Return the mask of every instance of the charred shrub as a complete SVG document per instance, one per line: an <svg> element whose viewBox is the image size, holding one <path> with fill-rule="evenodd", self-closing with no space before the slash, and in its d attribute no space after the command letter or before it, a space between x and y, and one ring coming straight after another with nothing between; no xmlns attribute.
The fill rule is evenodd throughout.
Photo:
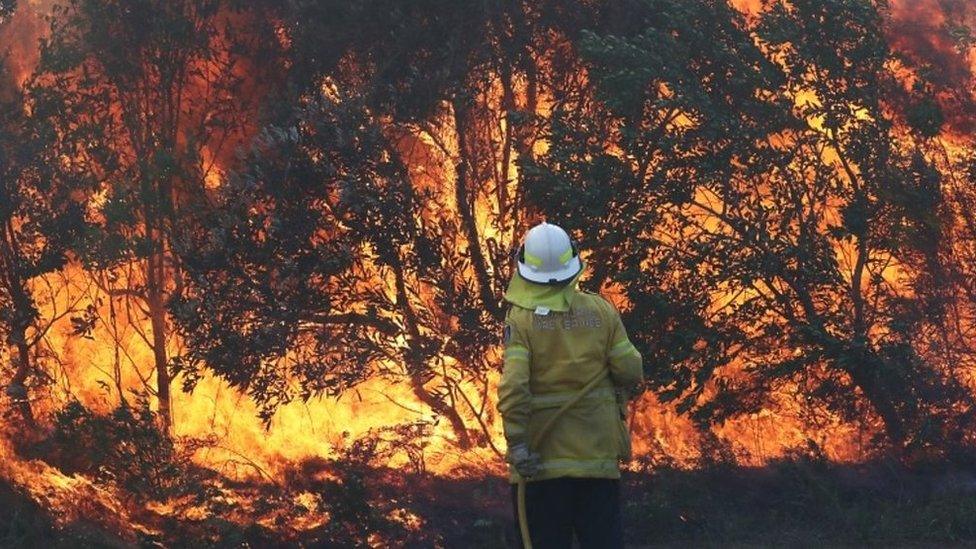
<svg viewBox="0 0 976 549"><path fill-rule="evenodd" d="M396 456L405 457L408 464L403 468L417 475L425 475L424 450L430 435L430 425L423 422L396 425L372 430L340 447L335 447L335 456L328 459L319 458L306 460L286 474L286 484L293 490L310 491L320 495L319 508L312 511L327 513L331 520L311 533L313 545L317 547L366 547L377 544L398 546L414 544L420 546L436 545L421 526L425 521L411 512L417 506L406 486L405 470L390 469L379 465Z"/></svg>
<svg viewBox="0 0 976 549"><path fill-rule="evenodd" d="M156 413L151 410L146 395L137 395L135 402L122 404L106 415L97 414L77 401L73 401L56 413L53 432L44 443L47 459L66 472L85 474L101 481L115 484L140 498L164 498L176 494L186 487L189 459L196 446L192 443L177 445L161 428Z"/></svg>

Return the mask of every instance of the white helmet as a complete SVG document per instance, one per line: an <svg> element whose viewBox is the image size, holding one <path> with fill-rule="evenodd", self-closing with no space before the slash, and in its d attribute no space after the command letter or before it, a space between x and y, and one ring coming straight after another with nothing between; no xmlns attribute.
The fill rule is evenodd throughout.
<svg viewBox="0 0 976 549"><path fill-rule="evenodd" d="M556 225L543 222L528 231L518 254L518 271L521 276L529 281L544 284L558 284L567 282L576 276L582 268L577 247L563 229Z"/></svg>

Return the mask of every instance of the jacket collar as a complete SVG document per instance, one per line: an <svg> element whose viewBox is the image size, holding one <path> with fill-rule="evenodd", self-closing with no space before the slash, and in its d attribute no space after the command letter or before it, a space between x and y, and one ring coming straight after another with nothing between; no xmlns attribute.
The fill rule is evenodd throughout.
<svg viewBox="0 0 976 549"><path fill-rule="evenodd" d="M515 269L504 297L507 302L522 308L534 310L538 307L543 307L555 312L565 312L569 311L575 297L578 293L577 284L586 266L585 263L574 278L564 285L549 285L530 282L518 274L519 270Z"/></svg>

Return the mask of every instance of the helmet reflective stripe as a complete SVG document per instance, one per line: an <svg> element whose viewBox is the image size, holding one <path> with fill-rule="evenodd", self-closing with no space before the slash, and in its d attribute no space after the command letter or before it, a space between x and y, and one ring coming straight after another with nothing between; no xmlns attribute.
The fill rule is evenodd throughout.
<svg viewBox="0 0 976 549"><path fill-rule="evenodd" d="M524 256L525 263L537 268L543 266L543 259L527 252L523 254Z"/></svg>
<svg viewBox="0 0 976 549"><path fill-rule="evenodd" d="M564 253L560 256L559 261L564 264L570 260L573 256L573 249L571 245L570 247L566 249Z"/></svg>
<svg viewBox="0 0 976 549"><path fill-rule="evenodd" d="M547 284L555 284L567 282L576 276L582 268L577 250L566 232L561 227L543 222L528 231L519 254L518 271L523 278L532 282Z"/></svg>

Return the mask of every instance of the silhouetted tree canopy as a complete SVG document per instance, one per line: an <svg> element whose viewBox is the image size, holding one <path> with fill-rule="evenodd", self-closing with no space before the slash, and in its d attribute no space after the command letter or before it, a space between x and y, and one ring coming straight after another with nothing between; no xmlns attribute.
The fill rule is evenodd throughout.
<svg viewBox="0 0 976 549"><path fill-rule="evenodd" d="M0 333L7 348L12 350L13 373L6 390L28 422L33 422L29 399L28 386L44 384L44 376L37 369L36 346L54 319L43 317L30 285L36 278L60 271L67 265L69 252L81 239L85 231L84 198L94 186L92 177L69 158L63 158L64 151L45 111L25 112L21 94L11 84L0 98ZM0 80L4 85L8 75L0 58Z"/></svg>
<svg viewBox="0 0 976 549"><path fill-rule="evenodd" d="M511 260L508 253L531 222L545 215L580 237L592 269L584 285L621 294L627 323L648 360L649 388L704 425L773 406L775 399L794 394L812 426L825 411L850 419L874 415L896 447L944 439L968 426L973 400L944 352L964 344L964 336L943 330L952 306L971 303L965 294L951 291L955 254L945 235L951 223L941 183L948 168L929 145L942 126L941 108L920 83L909 102L898 102L892 52L886 41L884 5L858 0L775 2L753 24L724 1L635 0L581 5L574 10L558 2L461 5L449 2L295 2L281 15L294 39L292 74L295 106L266 128L211 218L206 253L192 264L196 287L179 306L195 364L207 364L262 402L265 417L294 395L335 394L397 363L422 400L449 417L463 442L476 409L459 404L464 379L484 379Z"/></svg>
<svg viewBox="0 0 976 549"><path fill-rule="evenodd" d="M165 419L171 377L191 392L208 372L249 394L267 424L288 401L341 394L377 376L402 385L423 405L419 426L447 420L461 448L493 444L491 390L514 248L524 231L542 218L561 224L579 240L589 267L583 286L613 297L647 362L647 389L707 431L715 424L772 408L790 408L813 432L829 418L873 425L881 443L905 452L971 444L973 389L965 371L976 363L970 328L976 319L976 158L969 136L960 136L973 99L954 86L970 68L940 74L931 57L894 33L888 3L874 0L769 0L760 13L746 17L725 0L520 1L297 0L245 3L227 0L70 0L55 10L25 97L16 97L0 111L0 224L4 223L0 331L15 345L38 316L28 288L31 278L61 269L70 256L91 272L113 272L106 295L135 304L150 324L157 397ZM959 48L971 38L953 22L940 31ZM0 22L14 6L0 2Z"/></svg>

